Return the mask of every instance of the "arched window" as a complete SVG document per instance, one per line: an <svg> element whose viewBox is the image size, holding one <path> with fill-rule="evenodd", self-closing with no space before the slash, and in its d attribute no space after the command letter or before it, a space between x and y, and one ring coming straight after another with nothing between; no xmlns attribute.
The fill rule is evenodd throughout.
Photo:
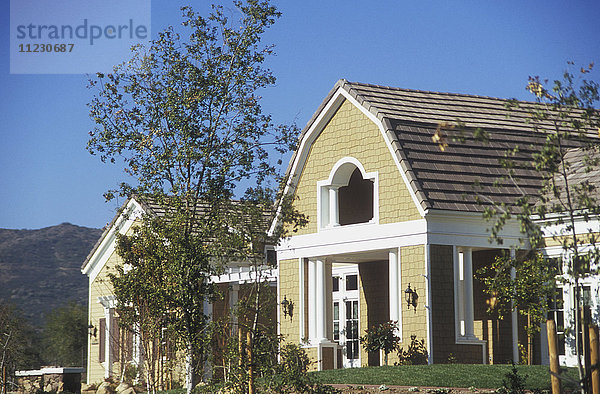
<svg viewBox="0 0 600 394"><path fill-rule="evenodd" d="M363 179L360 169L356 168L352 173L347 186L339 187L338 194L339 224L345 225L369 222L373 217L373 181L368 179Z"/></svg>
<svg viewBox="0 0 600 394"><path fill-rule="evenodd" d="M319 228L328 228L363 223L377 223L378 219L377 210L377 173L366 173L360 162L354 158L346 157L337 162L333 168L328 179L318 182L319 198L318 202L319 218Z"/></svg>

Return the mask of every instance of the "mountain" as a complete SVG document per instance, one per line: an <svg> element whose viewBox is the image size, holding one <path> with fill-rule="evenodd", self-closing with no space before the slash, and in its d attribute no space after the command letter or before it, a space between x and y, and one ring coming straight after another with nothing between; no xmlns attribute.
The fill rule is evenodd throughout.
<svg viewBox="0 0 600 394"><path fill-rule="evenodd" d="M43 326L44 316L53 309L72 300L83 304L87 303L88 286L87 277L80 272L81 265L101 235L103 230L78 226L66 223L60 225L34 230L0 229L0 301L12 303L23 312L24 316L35 326Z"/></svg>

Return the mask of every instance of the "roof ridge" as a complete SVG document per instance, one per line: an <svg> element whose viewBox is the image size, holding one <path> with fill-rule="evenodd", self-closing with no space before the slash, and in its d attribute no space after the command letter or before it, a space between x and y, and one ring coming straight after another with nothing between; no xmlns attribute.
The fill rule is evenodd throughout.
<svg viewBox="0 0 600 394"><path fill-rule="evenodd" d="M360 82L352 81L348 81L344 79L340 79L338 82L342 81L349 85L357 85L367 87L385 89L383 90L400 91L417 93L430 94L436 94L445 96L462 97L468 97L501 101L509 102L510 101L517 101L523 103L538 105L541 104L534 101L524 100L519 99L515 98L504 98L491 96L461 93L448 92L425 90L406 88Z"/></svg>

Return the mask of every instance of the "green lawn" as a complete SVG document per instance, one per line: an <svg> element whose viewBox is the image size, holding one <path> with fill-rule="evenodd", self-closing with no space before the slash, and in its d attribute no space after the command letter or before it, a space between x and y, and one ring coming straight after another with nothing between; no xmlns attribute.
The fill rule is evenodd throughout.
<svg viewBox="0 0 600 394"><path fill-rule="evenodd" d="M365 384L433 387L488 388L493 389L501 387L506 374L510 372L512 367L508 365L479 365L457 364L438 364L432 365L373 367L331 370L312 373L314 378L320 382L331 384ZM550 390L550 378L548 367L536 365L532 366L518 365L517 369L520 376L528 375L525 384L526 388L532 390L536 389L545 390ZM569 377L574 378L578 375L575 369L569 369L567 373Z"/></svg>
<svg viewBox="0 0 600 394"><path fill-rule="evenodd" d="M325 384L391 385L407 386L463 388L496 389L502 387L505 377L512 369L512 365L481 365L459 364L437 364L431 365L372 367L331 370L311 373L312 379ZM527 376L524 387L529 390L550 390L550 378L548 367L537 365L532 366L518 365L517 369L520 376ZM576 368L571 368L566 371L568 378L576 379L577 373ZM185 393L183 389L167 391L162 393L174 394ZM564 382L563 388L573 388L575 384ZM212 386L206 386L202 392L211 392Z"/></svg>

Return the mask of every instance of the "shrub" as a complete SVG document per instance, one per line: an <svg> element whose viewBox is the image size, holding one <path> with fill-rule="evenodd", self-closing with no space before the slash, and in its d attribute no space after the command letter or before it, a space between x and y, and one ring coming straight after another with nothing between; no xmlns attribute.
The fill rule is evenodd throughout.
<svg viewBox="0 0 600 394"><path fill-rule="evenodd" d="M417 340L415 335L411 335L411 342L407 350L400 349L398 353L399 359L399 365L412 365L427 364L428 360L428 353L425 346L424 340Z"/></svg>
<svg viewBox="0 0 600 394"><path fill-rule="evenodd" d="M388 354L393 351L397 350L399 345L400 339L396 334L398 330L398 325L396 321L389 321L372 327L371 329L365 330L366 335L360 338L363 348L368 352L375 352L384 351L384 359L385 365L388 365Z"/></svg>

